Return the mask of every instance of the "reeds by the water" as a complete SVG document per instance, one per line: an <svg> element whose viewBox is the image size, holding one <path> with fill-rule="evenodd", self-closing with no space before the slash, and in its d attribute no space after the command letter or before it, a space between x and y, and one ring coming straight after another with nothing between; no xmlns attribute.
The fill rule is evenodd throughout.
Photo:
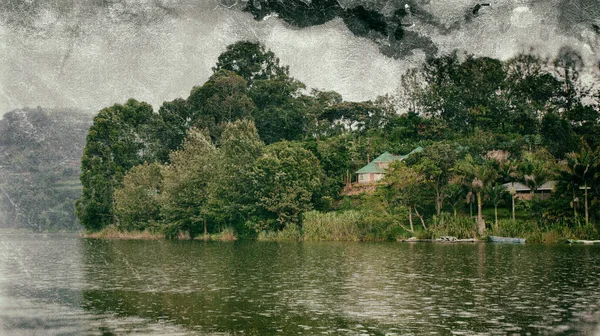
<svg viewBox="0 0 600 336"><path fill-rule="evenodd" d="M119 230L119 228L111 225L105 228L100 231L91 233L83 233L82 236L86 238L113 239L124 239L147 240L153 240L164 239L165 237L164 233L156 232L151 232L147 230L141 231L125 231Z"/></svg>
<svg viewBox="0 0 600 336"><path fill-rule="evenodd" d="M303 239L309 241L319 241L323 240L334 241L358 241L363 240L365 235L362 229L364 216L358 211L351 210L351 211L338 212L320 213L316 211L307 212L304 216L303 227Z"/></svg>

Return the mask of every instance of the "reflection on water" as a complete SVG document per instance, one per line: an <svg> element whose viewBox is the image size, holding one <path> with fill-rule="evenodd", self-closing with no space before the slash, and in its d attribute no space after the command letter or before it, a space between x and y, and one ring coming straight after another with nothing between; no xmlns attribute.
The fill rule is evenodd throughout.
<svg viewBox="0 0 600 336"><path fill-rule="evenodd" d="M578 334L597 334L600 315L600 248L596 246L545 246L482 244L326 243L278 243L244 242L227 243L87 240L74 237L49 235L43 239L14 235L0 237L0 334L81 334L234 335L303 334L370 335L515 333Z"/></svg>

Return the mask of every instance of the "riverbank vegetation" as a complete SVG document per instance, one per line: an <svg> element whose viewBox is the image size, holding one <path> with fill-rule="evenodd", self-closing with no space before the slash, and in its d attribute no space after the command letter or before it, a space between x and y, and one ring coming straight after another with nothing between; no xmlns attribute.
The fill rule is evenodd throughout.
<svg viewBox="0 0 600 336"><path fill-rule="evenodd" d="M166 238L201 237L226 231L233 237L259 239L332 240L392 240L410 237L429 238L449 235L464 238L492 235L525 237L532 241L555 242L565 238L598 239L600 192L600 99L595 80L582 80L580 74L584 65L577 54L565 49L552 61L525 54L506 61L453 54L432 58L400 79L401 89L397 96L384 96L368 102L347 102L336 92L311 89L289 75L274 54L258 44L239 41L220 55L212 76L202 86L194 87L188 98L163 103L156 114L149 104L132 100L100 110L91 126L81 163L83 194L76 204L77 217L91 233L110 226L121 232L146 231L164 234ZM406 154L418 147L424 148L403 160L391 163L386 175L366 193L349 193L356 185L356 171L383 152Z"/></svg>

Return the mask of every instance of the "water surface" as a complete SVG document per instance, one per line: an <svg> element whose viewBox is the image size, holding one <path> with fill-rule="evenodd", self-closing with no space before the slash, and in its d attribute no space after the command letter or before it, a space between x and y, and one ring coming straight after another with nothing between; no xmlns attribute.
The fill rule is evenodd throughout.
<svg viewBox="0 0 600 336"><path fill-rule="evenodd" d="M212 243L181 241L129 241L83 239L73 235L0 235L0 335L391 335L454 334L600 334L600 246L566 246L475 244L380 243L282 243L248 242Z"/></svg>

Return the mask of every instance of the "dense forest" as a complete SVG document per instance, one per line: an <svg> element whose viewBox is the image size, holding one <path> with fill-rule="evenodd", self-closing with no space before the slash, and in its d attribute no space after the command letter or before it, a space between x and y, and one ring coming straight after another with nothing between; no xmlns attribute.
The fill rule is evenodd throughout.
<svg viewBox="0 0 600 336"><path fill-rule="evenodd" d="M384 96L367 102L347 102L336 92L311 89L289 75L289 71L272 52L252 42L237 42L220 55L208 82L193 88L188 98L165 102L156 113L150 105L133 99L101 110L94 118L81 161L83 192L76 204L76 215L87 230L151 231L164 233L168 237L194 236L219 233L237 237L374 240L451 235L462 237L491 234L518 236L547 241L564 237L592 238L598 236L600 177L600 98L596 87L597 81L581 76L584 65L577 53L565 49L553 60L523 54L506 61L455 53L431 58L399 79L401 89L396 96ZM386 176L372 192L351 194L356 171L384 151L405 155L418 146L425 149L391 166ZM502 185L516 181L530 188L530 198L516 198L516 191ZM550 197L537 197L536 190L549 181L557 181Z"/></svg>
<svg viewBox="0 0 600 336"><path fill-rule="evenodd" d="M43 231L76 230L80 228L74 212L74 202L81 196L81 185L78 178L80 174L80 160L85 144L85 138L93 116L82 111L61 109L23 108L6 113L0 121L0 215L0 227L26 229L38 232Z"/></svg>

